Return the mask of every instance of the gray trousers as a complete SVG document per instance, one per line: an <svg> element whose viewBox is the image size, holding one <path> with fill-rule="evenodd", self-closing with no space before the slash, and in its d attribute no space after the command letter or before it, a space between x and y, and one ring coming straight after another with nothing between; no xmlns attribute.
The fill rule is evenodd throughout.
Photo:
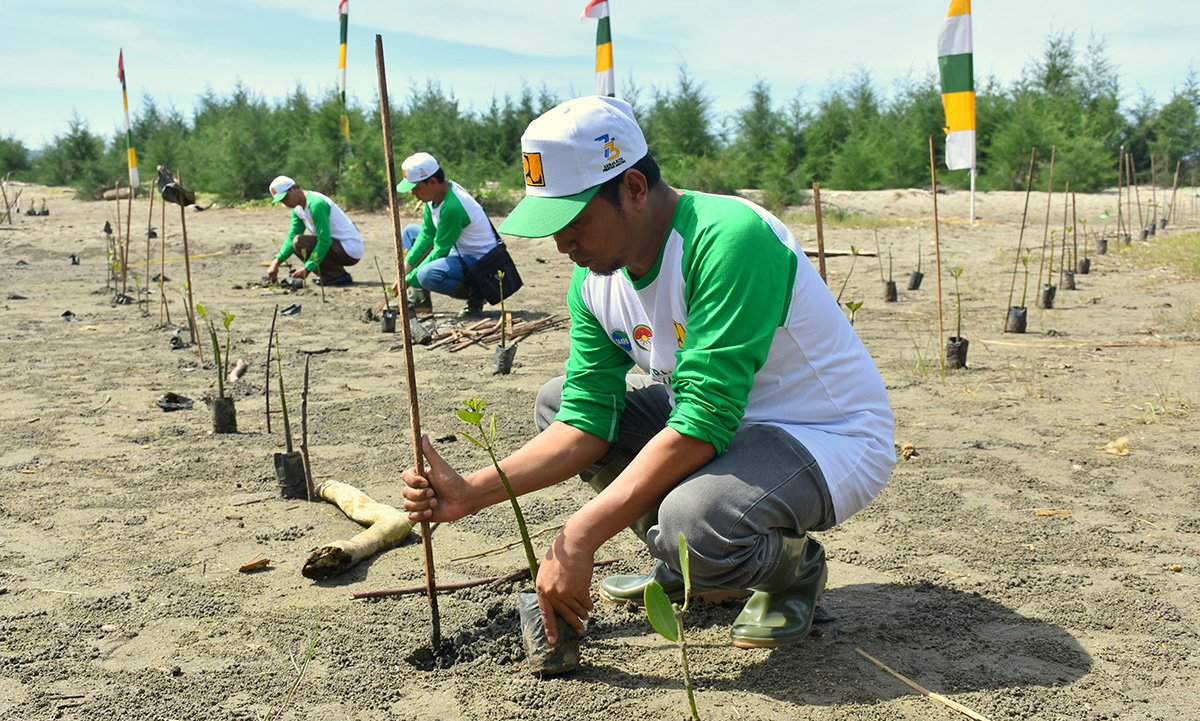
<svg viewBox="0 0 1200 721"><path fill-rule="evenodd" d="M822 472L809 451L783 429L765 424L741 425L727 449L677 485L656 508L630 527L646 541L650 553L679 573L678 538L682 531L688 545L692 586L699 590L752 588L772 574L780 559L783 534L798 535L830 528L835 522L832 500ZM666 387L647 376L627 375L627 391L617 439L605 457L579 475L600 491L609 484L653 436L665 428L671 409ZM563 376L546 383L538 393L534 420L540 432L552 423L561 404Z"/></svg>

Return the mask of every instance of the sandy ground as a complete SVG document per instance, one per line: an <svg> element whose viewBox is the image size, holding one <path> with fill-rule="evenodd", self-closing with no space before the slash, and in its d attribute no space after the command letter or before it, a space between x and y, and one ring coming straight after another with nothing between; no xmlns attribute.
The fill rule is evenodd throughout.
<svg viewBox="0 0 1200 721"><path fill-rule="evenodd" d="M282 719L680 719L687 714L675 647L654 634L641 611L599 603L584 643L582 668L564 677L538 680L524 671L514 597L526 584L499 584L440 596L441 628L449 649L430 664L427 603L421 596L351 601L351 592L422 583L422 545L409 542L327 582L310 582L298 572L310 549L360 530L331 505L279 499L271 459L284 445L278 417L266 431L263 392L267 333L275 307L298 302L303 312L277 321L292 413L297 418L305 351L330 350L312 357L308 426L314 474L354 484L384 503L399 504L398 474L413 455L401 339L362 319L382 298L371 257L391 265L391 229L386 215L355 214L369 247L353 287L273 293L257 284L275 238L287 229L282 208L186 211L195 301L234 313L232 357L246 359L252 371L234 385L240 434L215 436L202 398L216 389L210 348L172 350L170 341L183 316L184 261L177 206L166 220L166 282L172 325L160 327L157 287L146 305L114 305L106 283L104 225L114 204L73 201L67 192L27 187L24 198L46 198L49 217L17 217L14 230L0 230L0 482L0 717L7 719L268 719L283 707L319 622L316 651ZM1200 288L1165 269L1133 263L1148 244L1092 258L1092 269L1049 310L1036 309L1031 281L1028 334L1002 333L1024 197L1020 192L980 195L975 229L967 225L967 193L938 195L942 266L961 267L963 334L971 340L968 371L941 374L938 359L954 324L953 280L943 275L944 328L939 339L931 194L918 190L824 194L838 208L879 219L881 247L892 250L900 301L884 304L877 260L859 258L842 300L864 300L856 326L883 374L897 417L897 441L915 446L875 503L822 537L831 557L830 581L812 638L790 649L743 651L726 642L739 603L695 606L686 618L698 706L704 719L960 719L855 653L860 648L909 678L992 719L1200 719L1200 496L1196 413L1199 335L1181 320L1200 303ZM512 375L491 376L492 348L416 350L422 422L444 456L464 470L486 461L453 414L463 398L484 394L498 419L500 449L513 450L534 432L530 408L541 382L561 372L569 340L564 326L523 340ZM507 573L524 565L520 546L478 555L516 540L510 509L495 507L433 533L438 579L449 582ZM548 241L509 240L526 284L510 303L518 317L561 313L571 266ZM590 495L576 479L527 498L523 508L533 530L553 529ZM617 573L645 570L650 560L633 535L623 532L599 552ZM869 227L826 232L830 250L875 249ZM1079 196L1078 211L1097 230L1116 195ZM134 261L144 264L147 202L134 201ZM1034 195L1025 243L1041 244L1047 198ZM169 390L197 400L194 409L164 413L154 401ZM920 245L928 274L919 291L904 290ZM829 283L838 292L852 259L828 260ZM258 557L271 558L269 571L243 575L236 568ZM459 302L439 298L437 323L451 323ZM1101 451L1111 437L1127 437L1128 456ZM1055 197L1049 227L1062 228L1062 196ZM816 247L813 227L793 225L806 247Z"/></svg>

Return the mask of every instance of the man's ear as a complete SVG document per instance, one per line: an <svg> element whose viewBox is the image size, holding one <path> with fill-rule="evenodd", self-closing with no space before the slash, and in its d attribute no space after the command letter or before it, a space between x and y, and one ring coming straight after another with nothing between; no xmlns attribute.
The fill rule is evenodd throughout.
<svg viewBox="0 0 1200 721"><path fill-rule="evenodd" d="M649 190L646 178L640 171L631 168L624 173L623 178L622 185L629 195L631 205L635 210L640 212L645 206L648 201L648 194Z"/></svg>

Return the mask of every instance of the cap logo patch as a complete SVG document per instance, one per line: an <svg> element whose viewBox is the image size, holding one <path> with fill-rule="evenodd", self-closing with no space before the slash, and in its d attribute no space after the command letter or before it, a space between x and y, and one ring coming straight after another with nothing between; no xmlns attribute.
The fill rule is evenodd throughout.
<svg viewBox="0 0 1200 721"><path fill-rule="evenodd" d="M533 187L545 187L545 181L540 152L524 152L522 156L523 165L526 185Z"/></svg>
<svg viewBox="0 0 1200 721"><path fill-rule="evenodd" d="M628 162L621 157L621 150L616 146L615 138L606 133L596 138L596 142L602 143L603 150L606 161L602 169L604 173Z"/></svg>

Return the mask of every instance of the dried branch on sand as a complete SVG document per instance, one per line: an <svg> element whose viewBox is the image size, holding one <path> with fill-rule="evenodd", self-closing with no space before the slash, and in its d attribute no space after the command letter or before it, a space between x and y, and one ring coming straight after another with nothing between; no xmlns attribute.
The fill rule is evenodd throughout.
<svg viewBox="0 0 1200 721"><path fill-rule="evenodd" d="M319 486L318 495L323 499L338 506L350 519L367 526L366 530L348 540L329 543L313 551L302 568L302 574L308 578L318 580L344 572L366 558L399 545L411 531L413 524L403 512L393 507L378 503L353 486L335 481L326 481Z"/></svg>

